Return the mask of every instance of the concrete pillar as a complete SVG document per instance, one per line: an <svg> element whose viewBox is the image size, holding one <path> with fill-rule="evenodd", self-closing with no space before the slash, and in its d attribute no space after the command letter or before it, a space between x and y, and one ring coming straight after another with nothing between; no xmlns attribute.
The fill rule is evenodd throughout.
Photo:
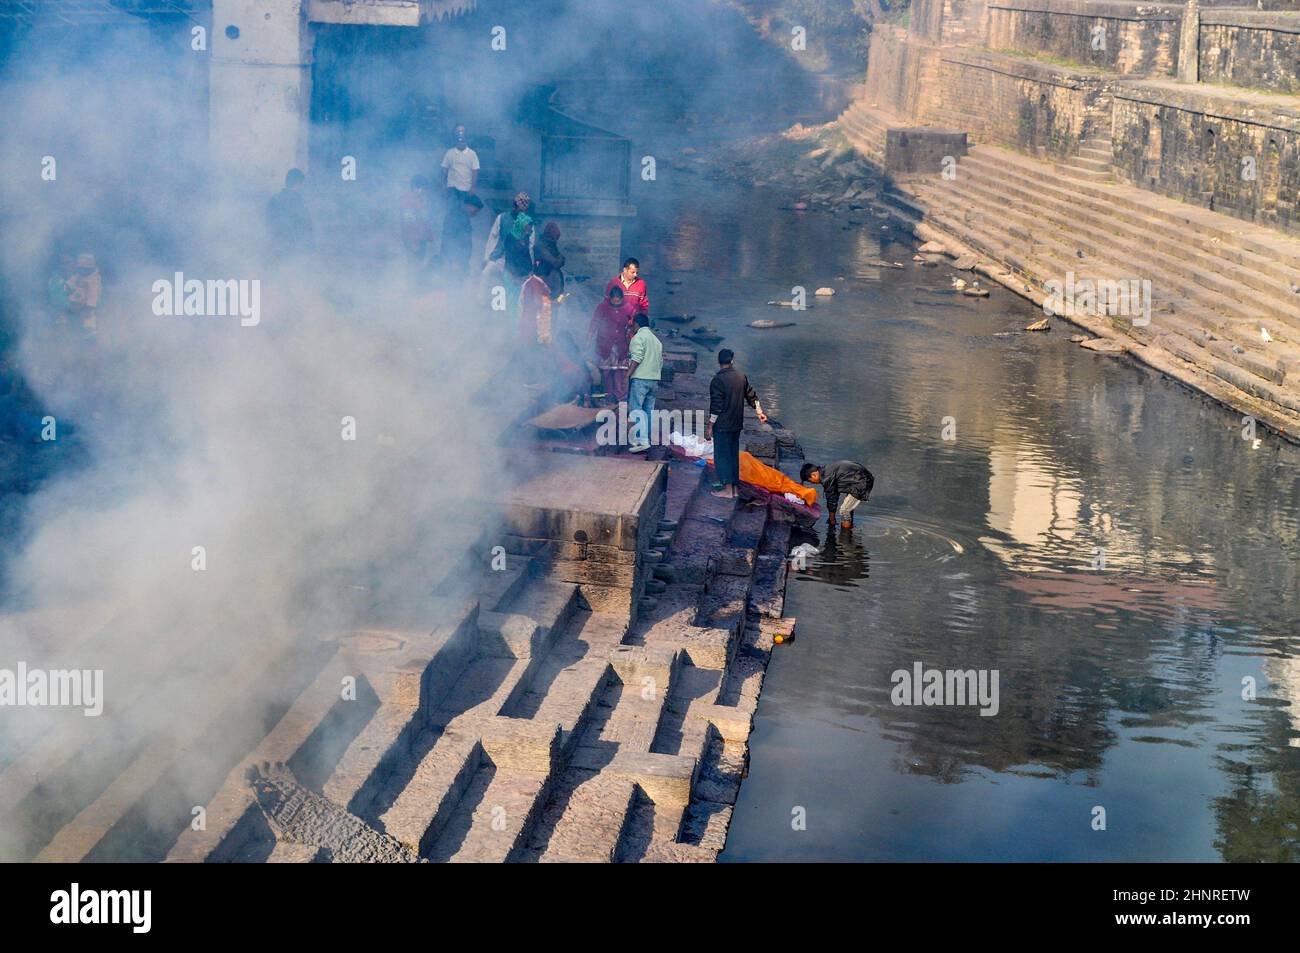
<svg viewBox="0 0 1300 953"><path fill-rule="evenodd" d="M1199 31L1200 21L1199 0L1186 0L1181 23L1177 71L1178 81L1195 83L1199 81Z"/></svg>
<svg viewBox="0 0 1300 953"><path fill-rule="evenodd" d="M210 148L216 170L251 189L271 194L281 186L285 172L295 166L307 170L311 59L313 38L304 11L304 0L213 0L212 43L209 90Z"/></svg>

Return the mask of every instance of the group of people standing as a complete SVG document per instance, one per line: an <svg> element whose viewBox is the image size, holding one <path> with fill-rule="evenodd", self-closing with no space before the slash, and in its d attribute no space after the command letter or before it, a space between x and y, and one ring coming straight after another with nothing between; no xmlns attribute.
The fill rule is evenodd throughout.
<svg viewBox="0 0 1300 953"><path fill-rule="evenodd" d="M481 165L478 155L468 144L465 125L459 123L454 130L455 143L446 150L440 165L445 211L442 222L441 253L437 264L450 279L461 279L467 273L470 263L474 219L485 205L476 192ZM417 274L431 263L431 250L435 233L433 225L434 189L432 180L427 175L414 175L410 181L410 189L402 198L400 205L400 235L408 263Z"/></svg>
<svg viewBox="0 0 1300 953"><path fill-rule="evenodd" d="M523 284L535 275L545 283L553 300L557 301L564 295L565 285L564 267L565 257L559 248L560 230L555 221L547 222L538 235L531 213L531 196L521 191L515 195L510 209L497 216L490 230L484 247L483 268L485 274L491 274L500 267L508 306L513 308L518 301Z"/></svg>
<svg viewBox="0 0 1300 953"><path fill-rule="evenodd" d="M605 392L619 402L626 400L633 441L628 451L636 453L647 451L657 386L663 367L662 345L650 327L648 290L636 258L625 259L619 274L606 285L604 296L592 316L587 337L587 351L594 354L604 376ZM762 425L769 419L748 377L736 367L734 351L724 347L717 353L718 369L710 382L708 418L703 439L712 441L715 481L712 494L720 498L736 498L740 484L740 436L744 428L745 407L751 407ZM861 464L845 460L826 466L808 463L801 468L800 481L821 486L826 500L829 521L849 530L853 524L853 510L869 497L875 477Z"/></svg>
<svg viewBox="0 0 1300 953"><path fill-rule="evenodd" d="M632 431L630 453L649 450L657 386L662 376L663 346L651 327L648 289L637 258L625 258L617 275L610 279L588 325L585 343L579 344L558 319L557 307L565 300L565 257L560 248L561 229L551 220L538 229L530 196L521 190L491 224L482 253L481 276L486 286L499 276L508 314L516 315L520 375L524 383L564 399L583 394L625 402ZM440 167L445 201L439 269L449 279L462 280L471 274L473 222L485 203L476 193L481 166L477 153L468 144L465 125L456 125L453 145L445 151ZM740 441L746 405L754 409L761 424L768 419L748 378L734 366L734 353L726 347L717 353L719 368L710 383L710 403L704 439L713 441L716 497L735 498L740 482ZM831 521L850 529L855 508L869 496L874 480L865 466L848 460L825 466L805 463L799 479L823 487ZM401 203L400 234L408 261L418 272L429 264L434 235L431 218L433 186L429 176L415 175ZM291 169L284 188L268 207L272 233L282 245L312 243L311 222L301 198L302 172Z"/></svg>

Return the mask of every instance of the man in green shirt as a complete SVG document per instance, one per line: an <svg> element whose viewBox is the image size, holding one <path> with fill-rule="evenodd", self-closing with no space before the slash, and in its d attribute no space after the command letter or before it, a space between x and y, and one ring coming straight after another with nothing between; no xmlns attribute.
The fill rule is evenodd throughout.
<svg viewBox="0 0 1300 953"><path fill-rule="evenodd" d="M656 388L661 376L662 366L662 344L650 328L648 315L643 311L636 315L635 322L638 328L629 345L629 371L628 419L632 434L632 443L628 452L639 453L647 451L654 436L652 427Z"/></svg>

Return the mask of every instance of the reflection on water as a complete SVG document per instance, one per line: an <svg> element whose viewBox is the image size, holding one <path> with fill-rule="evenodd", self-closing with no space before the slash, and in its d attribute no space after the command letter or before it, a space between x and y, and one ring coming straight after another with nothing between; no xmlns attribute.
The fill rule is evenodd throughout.
<svg viewBox="0 0 1300 953"><path fill-rule="evenodd" d="M771 412L800 435L810 460L861 459L876 473L876 491L851 531L831 534L819 525L808 570L792 574L786 611L798 619L799 640L776 651L756 719L749 776L741 793L724 859L1289 860L1300 858L1300 673L1296 594L1300 584L1300 458L1272 437L1252 451L1236 417L1142 367L1069 346L1067 325L1048 335L1014 334L1041 314L1000 288L985 300L948 295L950 269L913 267L910 247L880 243L874 222L846 233L843 218L780 211L781 200L761 193L738 196L680 179L641 204L643 220L625 242L640 257L665 310L690 311L723 333ZM942 669L999 670L1001 710L988 718L969 707L898 707L890 701L891 673L917 664ZM773 315L765 301L826 284L838 291L780 331L748 330L746 322ZM807 830L791 830L794 808L806 810ZM908 262L904 271L871 265L878 258ZM954 417L955 439L943 440L943 418ZM665 298L664 277L685 279ZM1105 810L1106 830L1093 829L1098 808Z"/></svg>

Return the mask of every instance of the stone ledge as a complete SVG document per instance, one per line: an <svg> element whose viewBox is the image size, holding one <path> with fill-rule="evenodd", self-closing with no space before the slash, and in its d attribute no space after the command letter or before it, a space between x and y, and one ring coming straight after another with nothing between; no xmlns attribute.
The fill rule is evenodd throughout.
<svg viewBox="0 0 1300 953"><path fill-rule="evenodd" d="M1161 106L1202 114L1207 117L1275 128L1300 134L1300 97L1293 96L1252 94L1248 91L1226 88L1222 90L1202 85L1188 85L1146 80L1119 80L1114 83L1113 94L1116 99Z"/></svg>
<svg viewBox="0 0 1300 953"><path fill-rule="evenodd" d="M1157 5L1111 0L1000 0L988 4L988 9L1028 13L1043 13L1083 17L1091 19L1105 19L1139 21L1182 21L1183 5Z"/></svg>
<svg viewBox="0 0 1300 953"><path fill-rule="evenodd" d="M1264 11L1252 9L1221 8L1202 9L1200 20L1202 26L1232 26L1245 29L1300 34L1300 11Z"/></svg>
<svg viewBox="0 0 1300 953"><path fill-rule="evenodd" d="M1068 88L1080 88L1099 85L1111 81L1112 77L1099 70L1095 72L1040 62L1030 57L982 50L955 48L943 48L940 57L941 62L986 70L1017 78L1041 82Z"/></svg>

